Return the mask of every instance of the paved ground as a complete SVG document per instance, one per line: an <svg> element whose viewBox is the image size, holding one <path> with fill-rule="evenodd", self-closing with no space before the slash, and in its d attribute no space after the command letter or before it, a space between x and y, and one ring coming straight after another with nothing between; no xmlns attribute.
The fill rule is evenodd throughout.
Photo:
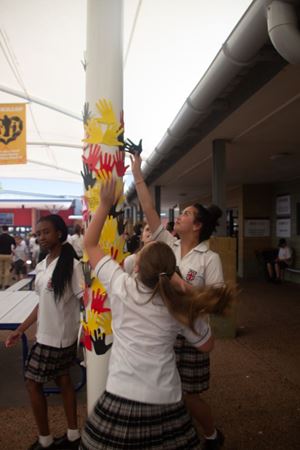
<svg viewBox="0 0 300 450"><path fill-rule="evenodd" d="M213 407L217 423L226 436L224 450L295 450L300 448L300 285L288 283L276 285L253 281L241 284L242 291L238 317L238 337L233 340L218 340L212 356L212 377L211 388L205 396ZM21 374L21 357L20 348L6 350L0 342L0 450L25 450L35 438L36 432ZM49 400L50 408L50 421L53 433L58 435L64 432L65 422L58 396L51 396ZM85 418L85 392L79 394L79 422L83 425ZM0 338L4 339L6 333L1 331Z"/></svg>

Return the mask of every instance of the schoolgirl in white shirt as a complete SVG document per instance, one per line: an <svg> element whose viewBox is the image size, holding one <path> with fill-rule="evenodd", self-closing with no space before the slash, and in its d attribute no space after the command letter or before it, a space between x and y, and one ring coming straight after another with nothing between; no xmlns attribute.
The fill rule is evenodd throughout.
<svg viewBox="0 0 300 450"><path fill-rule="evenodd" d="M124 270L131 276L134 272L134 268L136 265L136 260L138 253L135 253L125 258L123 265ZM144 226L141 235L141 246L140 250L148 243L152 241L152 237L149 226L148 224L144 224Z"/></svg>
<svg viewBox="0 0 300 450"><path fill-rule="evenodd" d="M114 338L109 364L106 390L98 401L83 430L81 445L82 450L148 449L159 450L200 449L200 442L196 431L182 401L182 392L180 378L176 368L175 355L173 348L176 335L180 330L195 348L207 351L211 350L213 343L209 326L206 321L201 320L201 316L208 311L222 312L232 300L231 291L226 287L200 289L185 287L184 283L175 272L176 266L175 256L169 246L160 242L148 243L137 255L135 272L137 276L131 277L109 256L105 255L99 243L99 239L106 217L114 203L115 181L111 180L102 186L100 204L86 232L84 242L90 263L96 275L104 285L109 295L112 314L112 327Z"/></svg>
<svg viewBox="0 0 300 450"><path fill-rule="evenodd" d="M161 224L160 218L155 210L150 193L142 177L140 156L136 154L131 158L132 164L132 172L134 176L138 197L154 240L162 241L168 244L174 252L179 270L185 280L190 284L197 286L222 285L223 281L222 267L219 255L209 249L208 240L218 224L218 218L223 214L217 206L206 208L199 204L195 204L185 208L175 223L174 230L180 239L176 237L165 229ZM177 363L185 396L185 402L190 412L203 429L206 440L204 444L204 450L217 450L222 446L224 438L221 432L215 428L214 420L209 405L198 395L209 387L209 354L198 352L185 340L184 336L179 335L176 341L175 350L177 358Z"/></svg>
<svg viewBox="0 0 300 450"><path fill-rule="evenodd" d="M75 392L70 378L69 369L76 356L78 334L80 318L80 300L83 288L83 274L80 262L76 258L73 247L65 242L67 238L67 228L62 218L58 215L49 215L41 218L37 225L37 238L42 249L48 250L48 256L36 266L35 290L39 296L39 303L28 317L6 340L6 347L13 346L30 326L37 321L36 342L33 346L26 362L25 372L26 386L28 390L34 415L39 433L38 440L31 446L29 450L78 448L80 436L77 424L76 399ZM46 399L43 392L43 384L53 379L61 390L68 427L67 434L55 441L49 429Z"/></svg>

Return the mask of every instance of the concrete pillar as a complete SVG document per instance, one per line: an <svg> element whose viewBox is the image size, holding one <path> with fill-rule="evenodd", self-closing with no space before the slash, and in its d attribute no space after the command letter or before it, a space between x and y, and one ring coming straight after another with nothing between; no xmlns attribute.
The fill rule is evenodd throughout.
<svg viewBox="0 0 300 450"><path fill-rule="evenodd" d="M90 113L95 116L100 115L97 112L96 103L100 99L105 99L111 102L118 121L123 107L123 57L122 53L123 45L122 41L123 19L123 4L122 0L87 0L87 45L85 57L86 65L86 101L89 106ZM111 350L107 348L104 354L96 354L93 347L92 350L86 351L87 373L87 397L88 413L91 413L95 403L105 389L107 376L108 363ZM102 151L109 153L113 156L117 150L116 146L101 143L101 147ZM91 298L91 291L90 293L90 302L87 308L90 308ZM100 143L101 139L98 142L95 136L95 143Z"/></svg>
<svg viewBox="0 0 300 450"><path fill-rule="evenodd" d="M212 188L212 203L220 207L223 212L222 216L219 220L219 226L217 229L217 236L226 236L226 170L226 141L223 139L217 139L213 141L213 148L212 152L213 158Z"/></svg>
<svg viewBox="0 0 300 450"><path fill-rule="evenodd" d="M170 208L169 211L169 222L174 222L174 216L175 218L174 212L174 208Z"/></svg>

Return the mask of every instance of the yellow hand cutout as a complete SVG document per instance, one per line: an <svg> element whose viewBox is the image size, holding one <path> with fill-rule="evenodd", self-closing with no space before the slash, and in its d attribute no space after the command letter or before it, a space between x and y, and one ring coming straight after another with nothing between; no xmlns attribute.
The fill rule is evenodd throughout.
<svg viewBox="0 0 300 450"><path fill-rule="evenodd" d="M102 314L101 314L98 319L98 324L101 326L102 332L108 335L112 334L112 327L111 325L112 321L112 317L111 312L106 312Z"/></svg>
<svg viewBox="0 0 300 450"><path fill-rule="evenodd" d="M96 292L100 289L100 291L104 293L105 291L105 289L101 282L95 277L92 282L91 286L92 290Z"/></svg>
<svg viewBox="0 0 300 450"><path fill-rule="evenodd" d="M102 99L103 100L99 100L96 104L96 106L98 110L101 117L96 120L100 123L103 123L109 125L111 125L117 122L117 120L115 114L113 110L112 102L108 100Z"/></svg>
<svg viewBox="0 0 300 450"><path fill-rule="evenodd" d="M101 243L102 243L104 247L108 248L110 244L111 245L112 245L118 235L117 232L117 222L116 218L110 217L105 221L105 222L101 235Z"/></svg>
<svg viewBox="0 0 300 450"><path fill-rule="evenodd" d="M82 320L81 323L85 331L87 331L92 335L94 335L94 333L99 327L99 313L93 310L88 310L87 313L87 321Z"/></svg>
<svg viewBox="0 0 300 450"><path fill-rule="evenodd" d="M117 238L113 244L110 249L110 253L114 260L121 264L126 257L130 255L130 253L124 253L124 247L125 241L123 237L121 236Z"/></svg>
<svg viewBox="0 0 300 450"><path fill-rule="evenodd" d="M114 123L116 124L109 125L106 130L103 137L102 143L109 146L121 146L125 144L123 143L117 139L123 132L124 130L119 123Z"/></svg>
<svg viewBox="0 0 300 450"><path fill-rule="evenodd" d="M103 170L98 170L96 173L96 178L102 182L106 182L107 181L111 178L112 174L111 172L107 172L106 170L102 169Z"/></svg>
<svg viewBox="0 0 300 450"><path fill-rule="evenodd" d="M103 131L100 124L97 121L97 119L93 118L92 119L88 121L87 125L85 125L85 132L87 137L82 141L93 144L101 144L103 141Z"/></svg>
<svg viewBox="0 0 300 450"><path fill-rule="evenodd" d="M94 187L87 190L85 194L85 197L87 201L89 206L89 210L92 212L95 212L99 204L100 198L100 190L101 188L99 183L96 183Z"/></svg>

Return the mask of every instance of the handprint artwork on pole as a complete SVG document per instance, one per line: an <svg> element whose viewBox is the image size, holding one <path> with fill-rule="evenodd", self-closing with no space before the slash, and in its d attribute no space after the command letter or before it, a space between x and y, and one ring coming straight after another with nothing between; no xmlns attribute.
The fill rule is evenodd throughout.
<svg viewBox="0 0 300 450"><path fill-rule="evenodd" d="M125 156L123 151L118 150L114 156L114 162L116 169L117 175L121 177L123 177L129 165L125 166L124 162Z"/></svg>
<svg viewBox="0 0 300 450"><path fill-rule="evenodd" d="M101 150L101 146L97 144L94 145L90 144L84 149L84 153L82 157L84 164L87 165L90 171L94 171L96 170L96 166L100 160ZM87 155L85 154L88 153Z"/></svg>
<svg viewBox="0 0 300 450"><path fill-rule="evenodd" d="M83 165L82 175L85 188L85 193L83 199L83 221L87 227L99 204L102 184L112 177L116 179L116 202L111 209L102 231L99 244L105 252L121 264L128 254L124 252L124 237L118 232L124 229L120 221L124 218L123 206L125 199L123 192L124 185L122 179L128 167L125 163L124 142L124 129L123 114L120 112L120 121L118 121L111 100L101 99L96 103L96 114L93 115L87 103L84 109L84 127L85 133L83 153L82 157ZM103 355L111 348L112 342L111 314L109 306L109 298L102 284L95 276L89 265L86 253L83 255L83 265L86 287L84 293L84 303L86 310L81 319L84 335L84 339L86 350L90 351L94 350L97 355Z"/></svg>

